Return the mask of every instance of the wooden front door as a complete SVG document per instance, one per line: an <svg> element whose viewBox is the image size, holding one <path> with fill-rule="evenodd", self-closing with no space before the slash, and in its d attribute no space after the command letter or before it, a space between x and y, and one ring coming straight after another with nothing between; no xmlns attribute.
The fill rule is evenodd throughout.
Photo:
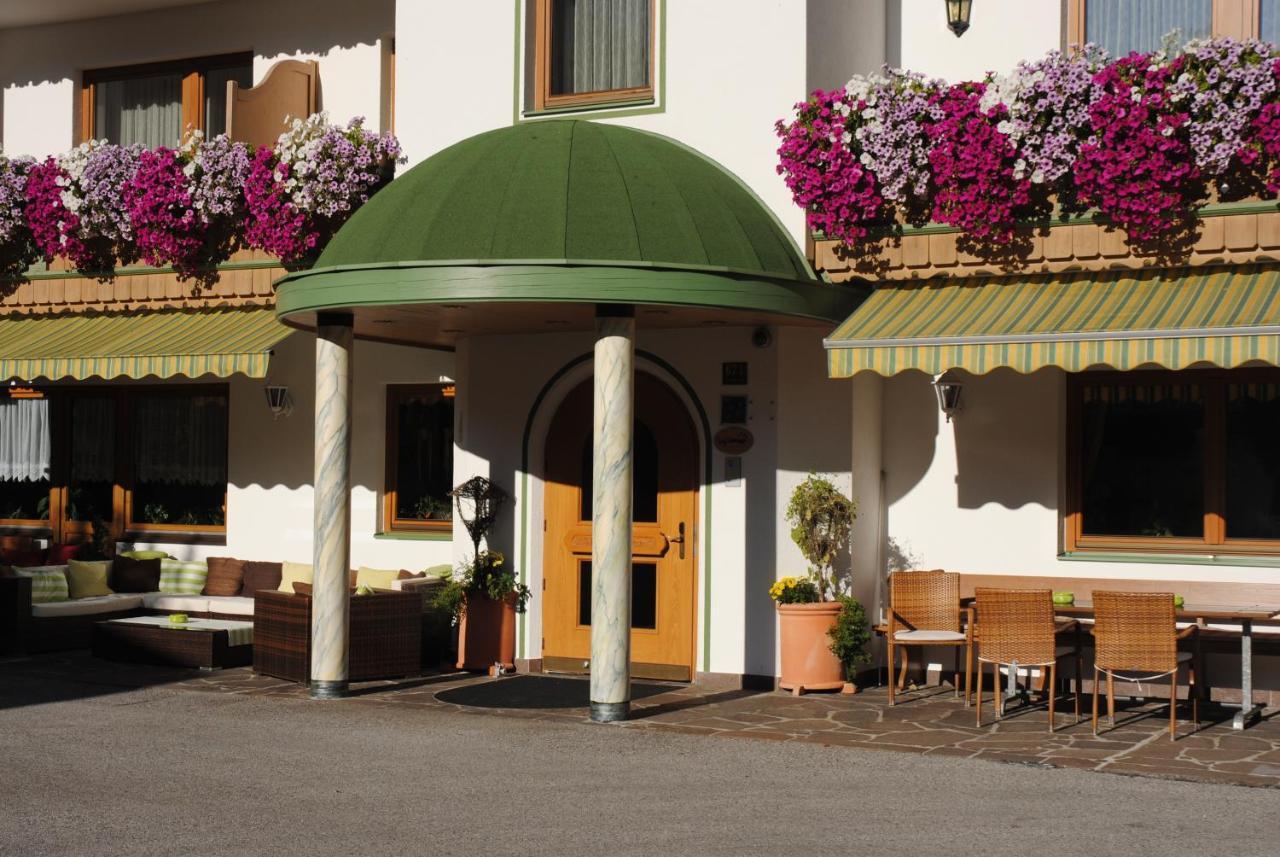
<svg viewBox="0 0 1280 857"><path fill-rule="evenodd" d="M697 449L693 426L680 400L654 376L636 373L633 511L632 617L631 652L633 677L685 680L693 679L696 569ZM588 380L569 393L552 422L547 439L545 505L543 621L543 666L547 671L588 672L590 655L592 516L592 381Z"/></svg>

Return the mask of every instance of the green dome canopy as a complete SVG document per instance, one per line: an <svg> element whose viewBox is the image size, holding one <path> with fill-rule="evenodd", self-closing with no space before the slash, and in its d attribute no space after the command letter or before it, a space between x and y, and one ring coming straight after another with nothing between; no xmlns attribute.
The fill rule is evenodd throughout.
<svg viewBox="0 0 1280 857"><path fill-rule="evenodd" d="M276 283L277 317L293 327L313 328L320 312L352 314L357 337L449 348L467 335L591 329L599 305L631 305L645 328L772 324L831 325L845 318L866 295L866 289L821 282L771 211L735 175L694 150L668 138L622 126L575 120L538 120L483 133L441 151L392 181L353 215L328 244L312 268L291 273Z"/></svg>
<svg viewBox="0 0 1280 857"><path fill-rule="evenodd" d="M523 123L477 135L439 152L395 180L358 211L330 242L313 268L427 261L467 260L469 264L543 260L597 263L649 263L660 267L729 269L736 273L792 280L815 280L813 273L775 217L736 176L696 151L667 138L623 126L576 120L548 120Z"/></svg>

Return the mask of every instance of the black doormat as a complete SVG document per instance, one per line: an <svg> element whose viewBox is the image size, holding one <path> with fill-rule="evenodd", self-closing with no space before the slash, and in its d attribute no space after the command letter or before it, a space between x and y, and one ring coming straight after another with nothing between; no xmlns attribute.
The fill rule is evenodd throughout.
<svg viewBox="0 0 1280 857"><path fill-rule="evenodd" d="M435 696L439 701L473 707L519 709L568 709L589 707L589 679L533 675L521 675L493 680L439 692ZM671 691L677 686L633 682L631 686L632 700L640 699Z"/></svg>

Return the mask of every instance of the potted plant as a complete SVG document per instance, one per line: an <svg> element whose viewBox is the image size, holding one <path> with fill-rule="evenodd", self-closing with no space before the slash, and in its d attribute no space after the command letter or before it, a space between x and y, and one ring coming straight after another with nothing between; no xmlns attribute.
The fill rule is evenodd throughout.
<svg viewBox="0 0 1280 857"><path fill-rule="evenodd" d="M841 594L834 565L841 551L847 546L856 510L854 502L842 494L830 480L812 474L794 490L785 513L792 537L811 567L806 578L785 577L774 583L769 592L778 606L781 659L780 687L798 695L806 690L854 689L851 680L856 664L865 661L866 621L860 603Z"/></svg>
<svg viewBox="0 0 1280 857"><path fill-rule="evenodd" d="M460 485L452 491L459 515L473 542L473 560L459 567L449 578L436 598L437 606L449 610L459 625L457 668L483 670L499 666L504 670L514 668L515 644L515 614L524 610L531 593L517 578L501 552L481 548L481 543L493 525L506 494L486 478L477 476Z"/></svg>

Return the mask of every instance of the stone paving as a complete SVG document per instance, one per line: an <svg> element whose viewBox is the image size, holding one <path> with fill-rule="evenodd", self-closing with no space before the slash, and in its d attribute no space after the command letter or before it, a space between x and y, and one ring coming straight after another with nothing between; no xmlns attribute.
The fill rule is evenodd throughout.
<svg viewBox="0 0 1280 857"><path fill-rule="evenodd" d="M889 708L884 688L872 688L853 695L815 693L799 697L780 692L704 690L696 686L644 683L643 697L633 702L633 719L614 728L647 729L726 738L817 743L821 745L972 758L987 761L1274 788L1280 787L1280 711L1268 711L1261 723L1241 733L1230 729L1231 708L1202 707L1200 729L1180 718L1177 741L1169 741L1167 707L1163 701L1121 703L1114 729L1103 720L1101 734L1093 736L1089 722L1089 697L1082 698L1082 721L1075 723L1070 698L1059 699L1058 730L1050 735L1043 706L1011 708L1001 722L975 727L973 708L966 708L947 687L924 688L900 698L899 705ZM585 686L576 680L534 676L495 678L443 671L400 681L360 683L345 704L445 708L485 715L586 723ZM0 685L9 680L83 682L101 692L159 684L200 692L305 698L304 686L254 674L249 668L206 673L106 663L81 654L37 657L0 662ZM455 701L467 697L486 700L481 706ZM569 688L573 699L557 698L561 688ZM44 701L33 685L31 702ZM543 683L549 681L557 682L549 696ZM50 699L65 698L67 691L50 694ZM988 700L983 721L993 715ZM1190 714L1184 704L1179 717Z"/></svg>

